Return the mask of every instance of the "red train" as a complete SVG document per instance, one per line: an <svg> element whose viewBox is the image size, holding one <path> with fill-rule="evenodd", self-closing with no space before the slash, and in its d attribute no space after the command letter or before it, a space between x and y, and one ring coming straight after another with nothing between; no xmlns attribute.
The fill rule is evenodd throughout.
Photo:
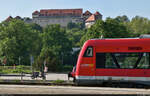
<svg viewBox="0 0 150 96"><path fill-rule="evenodd" d="M78 59L76 67L73 70L70 74L70 76L74 78L74 82L79 85L90 84L101 84L104 82L114 81L115 82L133 82L145 84L150 84L150 40L149 36L141 36L141 38L134 38L114 39L93 39L86 41L81 50Z"/></svg>

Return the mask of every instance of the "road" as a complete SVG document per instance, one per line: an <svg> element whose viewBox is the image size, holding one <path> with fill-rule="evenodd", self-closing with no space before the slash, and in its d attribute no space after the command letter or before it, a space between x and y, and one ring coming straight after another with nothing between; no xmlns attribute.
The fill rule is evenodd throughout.
<svg viewBox="0 0 150 96"><path fill-rule="evenodd" d="M132 95L145 96L146 94L150 94L150 89L135 89L129 88L131 89L127 88L114 88L98 87L81 87L65 86L39 86L35 85L37 86L25 85L0 85L0 94L111 94L118 95L118 94L122 95L129 94L127 95ZM140 94L142 95L139 95Z"/></svg>

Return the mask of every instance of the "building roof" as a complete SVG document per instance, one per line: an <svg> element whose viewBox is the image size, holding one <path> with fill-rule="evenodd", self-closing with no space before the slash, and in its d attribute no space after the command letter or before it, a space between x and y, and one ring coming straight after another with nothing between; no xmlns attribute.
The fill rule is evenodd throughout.
<svg viewBox="0 0 150 96"><path fill-rule="evenodd" d="M31 14L35 15L39 14L39 11L35 11Z"/></svg>
<svg viewBox="0 0 150 96"><path fill-rule="evenodd" d="M94 14L97 15L102 16L97 10Z"/></svg>
<svg viewBox="0 0 150 96"><path fill-rule="evenodd" d="M96 20L96 18L95 14L93 14L84 22L91 22Z"/></svg>
<svg viewBox="0 0 150 96"><path fill-rule="evenodd" d="M5 21L9 22L12 18L13 19L12 15L11 17L10 15Z"/></svg>
<svg viewBox="0 0 150 96"><path fill-rule="evenodd" d="M96 21L96 20L101 18L102 16L98 11L97 12L91 15L85 22L89 22Z"/></svg>
<svg viewBox="0 0 150 96"><path fill-rule="evenodd" d="M66 16L70 15L77 16L81 16L82 14L82 9L42 9L44 10L40 10L40 12L36 11L32 13L34 14L32 15L39 14L42 16Z"/></svg>
<svg viewBox="0 0 150 96"><path fill-rule="evenodd" d="M86 11L82 14L85 16L93 15L92 14L91 12L87 10L88 11Z"/></svg>
<svg viewBox="0 0 150 96"><path fill-rule="evenodd" d="M19 16L16 16L15 19L23 19Z"/></svg>

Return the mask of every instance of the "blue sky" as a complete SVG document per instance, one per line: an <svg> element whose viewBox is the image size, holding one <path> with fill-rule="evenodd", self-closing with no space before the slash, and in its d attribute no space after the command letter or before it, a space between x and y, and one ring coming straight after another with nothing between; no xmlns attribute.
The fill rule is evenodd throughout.
<svg viewBox="0 0 150 96"><path fill-rule="evenodd" d="M27 17L32 17L32 12L36 10L45 9L56 9L79 8L83 8L83 12L84 11L88 10L94 13L95 11L99 11L103 16L103 20L104 19L107 17L112 17L112 18L117 16L126 15L131 19L133 17L137 15L149 18L150 20L150 0L0 0L0 22L6 19L10 15L14 17L16 16Z"/></svg>

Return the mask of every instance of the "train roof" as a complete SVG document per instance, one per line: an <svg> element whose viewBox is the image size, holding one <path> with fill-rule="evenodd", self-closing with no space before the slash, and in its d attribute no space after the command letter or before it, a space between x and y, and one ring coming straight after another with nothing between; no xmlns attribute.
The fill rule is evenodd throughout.
<svg viewBox="0 0 150 96"><path fill-rule="evenodd" d="M143 38L145 39L141 38L143 39L139 38L122 38L116 39L117 38L113 39L91 39L87 41L84 45L85 50L87 46L95 46L96 49L100 52L150 52L150 38Z"/></svg>
<svg viewBox="0 0 150 96"><path fill-rule="evenodd" d="M140 35L139 37L131 38L94 38L89 40L117 40L115 39L119 40L121 40L124 39L122 40L128 39L126 40L131 39L150 39L150 35Z"/></svg>
<svg viewBox="0 0 150 96"><path fill-rule="evenodd" d="M136 38L98 38L88 39L91 40L117 40L115 39L119 40L124 39L122 40L127 39L142 39L138 37Z"/></svg>
<svg viewBox="0 0 150 96"><path fill-rule="evenodd" d="M91 39L86 41L85 45L92 46L99 46L103 45L104 47L104 45L111 46L128 46L129 45L140 46L144 45L145 46L149 46L150 48L150 38L104 38L100 39Z"/></svg>

